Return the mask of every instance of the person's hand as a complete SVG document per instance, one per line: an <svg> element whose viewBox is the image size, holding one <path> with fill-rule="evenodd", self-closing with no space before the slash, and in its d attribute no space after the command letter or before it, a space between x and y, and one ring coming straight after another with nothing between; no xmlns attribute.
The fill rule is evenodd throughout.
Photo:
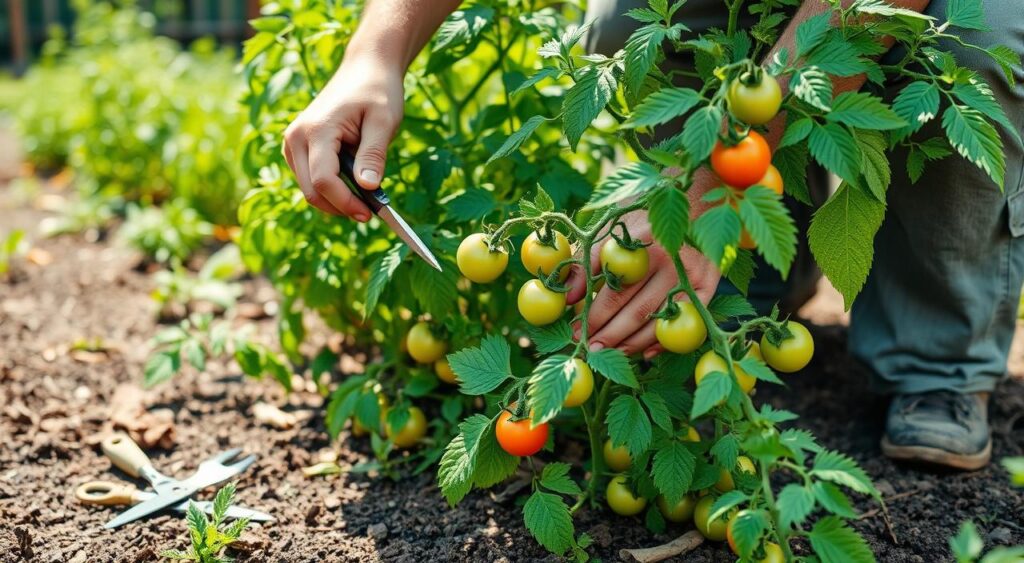
<svg viewBox="0 0 1024 563"><path fill-rule="evenodd" d="M605 285L595 297L588 316L589 348L594 351L604 348L620 348L625 354L643 353L647 359L663 350L656 340L654 320L649 316L661 309L669 292L676 286L678 279L671 257L656 243L647 247L649 254L649 268L647 276L639 282L616 291ZM694 248L684 247L680 254L688 276L700 300L707 305L715 293L721 274L715 266ZM622 218L632 238L648 242L653 241L646 211L641 210L626 215ZM583 299L586 286L581 267L575 264L567 281L571 288L567 296L568 303L573 304ZM602 267L599 257L599 248L594 246L591 259L593 274L599 273ZM685 293L678 293L676 299L686 299ZM579 338L579 327L575 334Z"/></svg>
<svg viewBox="0 0 1024 563"><path fill-rule="evenodd" d="M338 157L343 145L357 147L354 170L357 181L362 188L372 190L378 188L383 175L387 148L403 117L403 81L404 67L386 62L373 54L347 58L327 85L285 131L283 153L307 201L316 208L331 214L348 216L362 222L370 220L371 211L346 185L339 176L340 166Z"/></svg>

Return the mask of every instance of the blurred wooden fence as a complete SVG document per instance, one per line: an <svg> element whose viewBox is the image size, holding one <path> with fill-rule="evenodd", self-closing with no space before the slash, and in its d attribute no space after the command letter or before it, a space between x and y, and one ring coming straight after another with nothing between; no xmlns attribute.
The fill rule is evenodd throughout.
<svg viewBox="0 0 1024 563"><path fill-rule="evenodd" d="M158 33L186 42L210 35L226 43L238 43L249 34L247 20L258 16L260 0L137 0L137 4L144 9L153 10L158 14L170 12L175 15L158 17ZM0 0L3 4L0 8L0 65L10 67L17 71L23 70L35 55L46 39L51 26L58 25L68 28L73 24L75 13L71 6L71 0Z"/></svg>

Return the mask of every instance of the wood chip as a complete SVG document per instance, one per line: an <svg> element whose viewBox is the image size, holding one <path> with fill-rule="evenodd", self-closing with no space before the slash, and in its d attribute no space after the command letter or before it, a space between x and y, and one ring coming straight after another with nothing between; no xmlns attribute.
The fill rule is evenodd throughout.
<svg viewBox="0 0 1024 563"><path fill-rule="evenodd" d="M701 545L704 541L704 537L698 532L694 530L686 533L671 542L658 546L648 548L626 549L619 550L619 556L623 559L629 561L636 561L642 563L651 563L663 560L689 552Z"/></svg>
<svg viewBox="0 0 1024 563"><path fill-rule="evenodd" d="M253 415L259 423L268 425L274 428L283 430L291 428L297 424L297 417L293 414L282 411L280 408L265 402L259 402L253 405L252 410Z"/></svg>
<svg viewBox="0 0 1024 563"><path fill-rule="evenodd" d="M144 450L155 446L165 449L172 448L176 439L173 410L162 409L149 412L146 408L146 393L135 384L122 384L115 390L110 402L109 430L124 430Z"/></svg>

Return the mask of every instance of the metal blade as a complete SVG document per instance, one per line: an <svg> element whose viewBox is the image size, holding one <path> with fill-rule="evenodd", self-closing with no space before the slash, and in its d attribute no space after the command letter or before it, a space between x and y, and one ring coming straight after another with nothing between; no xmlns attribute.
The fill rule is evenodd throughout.
<svg viewBox="0 0 1024 563"><path fill-rule="evenodd" d="M197 492L207 487L223 482L240 473L245 468L236 468L224 466L218 463L214 466L205 466L209 462L204 462L193 476L174 485L173 490L165 494L161 493L128 509L104 525L107 529L111 529L133 521L181 502L187 499Z"/></svg>
<svg viewBox="0 0 1024 563"><path fill-rule="evenodd" d="M439 263L432 253L401 216L390 205L384 205L377 213L380 218L419 256L438 271L443 271Z"/></svg>
<svg viewBox="0 0 1024 563"><path fill-rule="evenodd" d="M225 516L232 519L247 518L253 521L276 521L273 516L264 512L238 505L230 505ZM212 501L190 501L195 503L199 509L208 514L212 515L214 510ZM190 499L186 500L170 508L177 512L186 513ZM140 491L135 494L140 499L147 500L158 495L149 491Z"/></svg>

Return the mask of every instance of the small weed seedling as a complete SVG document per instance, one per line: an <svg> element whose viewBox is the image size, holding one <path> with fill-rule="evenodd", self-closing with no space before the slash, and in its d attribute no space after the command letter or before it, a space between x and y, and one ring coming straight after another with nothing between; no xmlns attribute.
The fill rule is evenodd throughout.
<svg viewBox="0 0 1024 563"><path fill-rule="evenodd" d="M238 539L250 522L247 518L238 519L225 528L221 529L226 513L233 501L236 485L231 483L219 490L215 498L212 522L193 502L189 504L186 518L188 523L191 547L187 552L172 549L163 551L160 556L176 560L196 561L202 563L218 563L232 561L229 557L223 556L222 552Z"/></svg>

